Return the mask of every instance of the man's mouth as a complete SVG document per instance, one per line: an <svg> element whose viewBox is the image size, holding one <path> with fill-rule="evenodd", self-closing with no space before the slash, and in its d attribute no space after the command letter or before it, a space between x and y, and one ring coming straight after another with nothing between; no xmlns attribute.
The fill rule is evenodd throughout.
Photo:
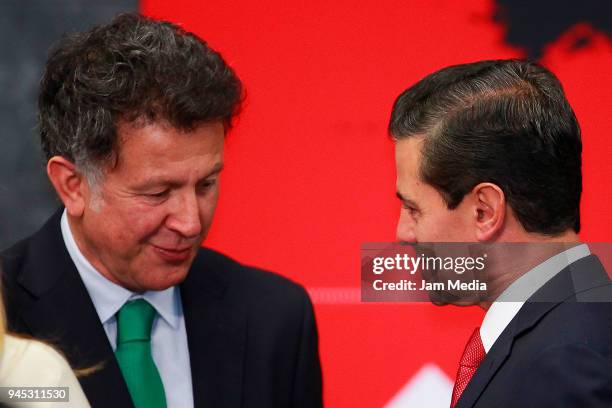
<svg viewBox="0 0 612 408"><path fill-rule="evenodd" d="M193 248L192 246L184 247L165 247L154 245L152 245L153 248L158 255L163 259L170 262L182 262L187 260L190 256Z"/></svg>

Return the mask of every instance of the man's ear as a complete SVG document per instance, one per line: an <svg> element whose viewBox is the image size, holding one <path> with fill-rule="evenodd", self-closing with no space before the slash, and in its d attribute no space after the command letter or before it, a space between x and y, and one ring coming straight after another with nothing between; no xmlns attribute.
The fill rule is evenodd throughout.
<svg viewBox="0 0 612 408"><path fill-rule="evenodd" d="M479 183L472 191L476 200L476 239L480 242L484 242L491 241L496 235L502 231L504 224L506 213L506 205L505 196L500 187L492 183Z"/></svg>
<svg viewBox="0 0 612 408"><path fill-rule="evenodd" d="M79 217L84 213L86 199L85 195L88 190L87 181L84 175L78 172L75 165L70 161L63 157L59 156L55 156L50 158L47 164L47 174L56 191L63 203L69 215L75 217Z"/></svg>

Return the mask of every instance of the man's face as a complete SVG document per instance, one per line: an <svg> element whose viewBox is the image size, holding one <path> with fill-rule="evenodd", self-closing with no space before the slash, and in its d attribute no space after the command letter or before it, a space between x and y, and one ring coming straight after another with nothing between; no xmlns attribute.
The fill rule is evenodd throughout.
<svg viewBox="0 0 612 408"><path fill-rule="evenodd" d="M470 195L466 196L457 208L449 210L440 193L433 187L420 179L419 172L423 139L419 136L396 141L397 194L402 202L397 228L397 238L400 242L419 243L463 242L476 242L474 221L476 213L474 206L470 204ZM481 298L477 291L444 290L428 290L431 302L440 305L450 303L461 305L469 305L477 303ZM428 246L417 246L417 251L429 256L442 257L471 256L469 246L456 245ZM447 282L461 277L452 270L447 271L443 270L422 270L423 278L429 282ZM469 282L473 278L473 274L467 274L461 278Z"/></svg>
<svg viewBox="0 0 612 408"><path fill-rule="evenodd" d="M412 137L397 141L395 150L397 174L397 193L402 203L397 228L397 239L402 242L472 242L476 240L472 223L474 216L470 207L465 200L454 210L449 210L441 195L435 188L421 180L419 176L419 170L423 137Z"/></svg>
<svg viewBox="0 0 612 408"><path fill-rule="evenodd" d="M142 125L120 124L118 128L119 140L119 152L116 166L107 170L98 188L85 194L85 211L77 223L75 235L80 248L89 261L105 276L116 283L134 291L161 290L183 281L202 241L206 235L212 220L218 197L219 174L223 165L224 127L220 122L201 125L191 132L182 132L164 123L153 123Z"/></svg>

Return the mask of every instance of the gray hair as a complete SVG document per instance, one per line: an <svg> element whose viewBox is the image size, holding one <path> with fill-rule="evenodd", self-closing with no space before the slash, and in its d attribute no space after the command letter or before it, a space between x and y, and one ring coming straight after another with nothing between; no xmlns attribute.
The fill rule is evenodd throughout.
<svg viewBox="0 0 612 408"><path fill-rule="evenodd" d="M112 165L118 152L117 126L120 121L129 123L163 121L178 129L190 131L204 122L221 121L227 129L238 112L242 99L242 84L234 72L224 61L220 55L194 34L186 32L172 23L157 21L134 13L118 15L110 24L95 27L88 31L66 37L55 47L49 58L42 78L39 99L39 125L42 148L47 158L59 155L70 160L92 180L99 180L103 173L103 165Z"/></svg>

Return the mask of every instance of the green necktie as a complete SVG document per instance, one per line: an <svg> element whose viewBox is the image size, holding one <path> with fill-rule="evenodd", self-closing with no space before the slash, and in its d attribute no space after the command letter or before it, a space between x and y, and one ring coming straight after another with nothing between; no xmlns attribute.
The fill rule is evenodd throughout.
<svg viewBox="0 0 612 408"><path fill-rule="evenodd" d="M151 354L151 330L156 311L144 298L125 303L117 315L117 345L115 354L135 407L140 408L166 408L166 399L162 381Z"/></svg>

